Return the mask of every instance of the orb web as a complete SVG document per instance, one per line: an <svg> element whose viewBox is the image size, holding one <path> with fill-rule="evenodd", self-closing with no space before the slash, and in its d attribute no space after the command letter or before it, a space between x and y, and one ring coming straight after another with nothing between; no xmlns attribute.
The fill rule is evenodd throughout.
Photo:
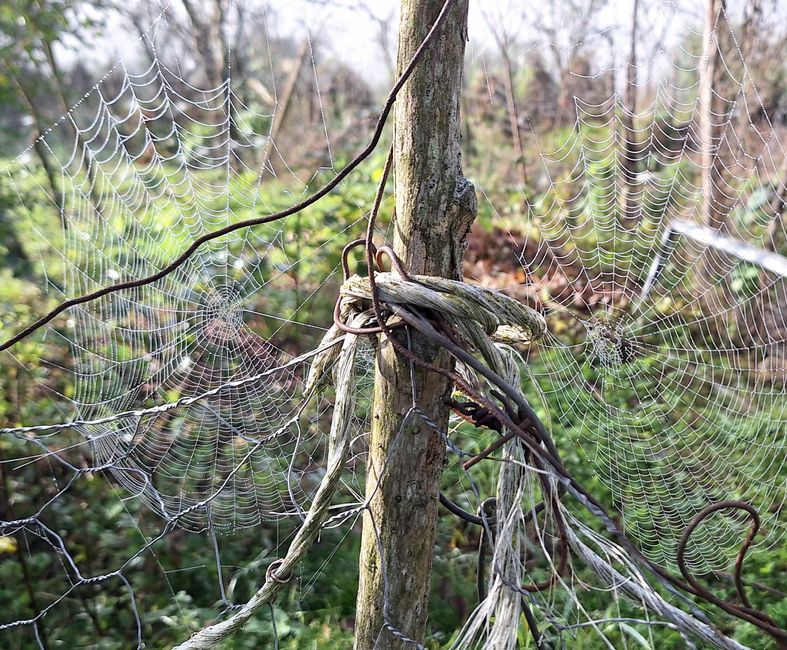
<svg viewBox="0 0 787 650"><path fill-rule="evenodd" d="M189 529L225 532L304 512L319 481L331 409L330 399L306 400L302 390L309 363L297 356L317 346L328 323L315 323L311 313L328 313L339 279L337 253L364 213L357 203L345 212L355 216L331 229L319 220L325 215L296 214L277 223L237 231L202 246L182 266L153 283L115 293L67 310L44 334L54 344L49 362L73 373L73 390L63 397L73 420L93 422L79 426L98 466L108 468L118 482L164 518ZM62 268L47 264L48 291L58 300L80 296L111 284L148 277L168 264L198 237L239 220L285 208L303 198L313 181L335 175L324 116L302 140L324 150L327 166L304 174L290 165L271 137L279 106L274 104L270 115L255 112L234 89L231 77L216 88L196 88L157 57L145 70L132 72L119 62L111 83L100 83L39 142L58 165L58 195L46 194L59 211L61 230L55 233L30 200L19 203L50 258L58 250ZM27 152L9 172L9 181L22 199L40 182ZM175 402L178 407L137 417L133 412ZM72 350L70 360L59 357L63 344ZM353 471L345 481L350 490L356 489ZM362 455L364 445L357 441L355 451Z"/></svg>
<svg viewBox="0 0 787 650"><path fill-rule="evenodd" d="M711 106L700 89L707 56L702 49L702 33L688 28L673 52L657 51L650 60L639 61L632 81L640 104L632 111L629 91L621 90L619 52L613 52L611 64L572 70L573 116L559 133L543 119L530 121L529 104L519 96L517 105L530 158L525 161L529 183L515 199L528 213L523 220L508 216L518 211L496 203L492 187L484 190L498 228L508 235L526 281L515 286L508 275L497 284L553 316L546 341L530 350L529 362L542 390L556 406L554 424L575 438L608 490L627 530L651 559L676 571L676 549L686 525L708 505L728 500L744 500L757 508L764 527L755 544L761 551L782 543L787 476L786 321L785 278L734 253L748 246L760 252L751 255L785 254L782 201L785 190L785 127L779 120L771 123L739 45L736 19L722 13L717 19L715 53L719 59ZM691 536L686 554L688 566L699 572L729 570L752 522L731 511L713 514ZM680 19L675 6L660 2L661 25ZM709 118L715 135L705 148L703 130ZM697 225L705 237L689 236ZM711 172L711 190L702 181Z"/></svg>

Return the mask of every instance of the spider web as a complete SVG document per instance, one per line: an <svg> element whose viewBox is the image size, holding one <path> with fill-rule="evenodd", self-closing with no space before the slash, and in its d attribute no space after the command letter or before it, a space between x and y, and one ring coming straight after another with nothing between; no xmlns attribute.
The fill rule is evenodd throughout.
<svg viewBox="0 0 787 650"><path fill-rule="evenodd" d="M703 50L702 33L689 28L673 57L658 50L651 60L639 62L633 81L637 93L648 100L633 112L614 75L624 66L598 64L602 71L572 72L574 115L562 137L540 132L529 117L527 101L517 101L524 139L537 151L528 162L528 176L547 180L539 200L529 201L530 188L521 188L528 216L524 224L506 216L509 210L487 195L496 224L509 235L527 280L514 288L505 278L493 282L562 319L570 312L573 323L561 335L553 332L529 356L539 386L558 406L551 417L574 435L611 494L627 530L652 560L675 568L679 537L694 516L710 504L737 498L756 506L766 531L756 542L763 550L780 543L784 534L785 466L785 352L787 348L785 278L720 250L715 245L723 237L776 251L784 236L781 201L785 188L783 127L771 125L742 53L732 19L723 12L716 18L713 52L718 59L710 106L700 83L709 58ZM729 568L751 523L734 516L713 516L691 536L686 564L699 572ZM726 216L701 241L672 233L673 224L707 223L706 210ZM676 8L665 2L651 28L681 20ZM713 135L704 158L702 116L709 110ZM702 176L712 169L711 190L703 192Z"/></svg>
<svg viewBox="0 0 787 650"><path fill-rule="evenodd" d="M323 474L334 398L330 387L317 396L304 394L304 384L314 352L329 324L314 314L329 314L341 279L340 251L366 214L351 188L344 188L341 200L332 203L342 220L327 211L303 212L266 227L238 231L204 246L174 273L153 284L75 307L32 338L45 350L43 358L30 359L20 348L5 354L52 399L52 412L41 420L62 422L2 430L19 441L1 461L14 478L32 464L49 464L50 474L42 499L19 499L1 529L31 556L51 555L48 579L52 596L31 594L30 609L14 607L0 623L3 635L30 628L28 642L48 647L47 635L70 626L69 612L90 616L100 637L103 617L92 602L94 588L128 606L118 632L141 647L148 632L144 600L132 587L139 560L145 556L150 583L172 594L168 613L188 625L182 599L195 597L225 616L256 588L266 565L293 536L293 523L302 520ZM17 216L27 222L35 236L30 248L40 258L46 302L55 303L113 283L148 276L170 263L194 238L244 218L290 207L336 175L330 130L346 126L328 122L320 94L320 77L310 33L300 25L290 31L304 44L295 93L316 94L317 115L307 115L293 139L300 101L289 107L292 127L273 137L286 109L282 95L296 73L273 57L283 43L257 39L268 63L254 77L271 95L268 113L249 106L249 91L229 75L218 87L194 86L181 70L181 61L158 55L181 18L167 5L141 40L153 57L149 64L119 62L39 142L58 171L54 191L41 176L29 146L5 172L17 199ZM92 569L74 548L83 531L61 515L59 503L80 501L80 486L96 473L107 472L120 487L107 507L116 515L93 513L87 525L124 531L133 546L120 566ZM345 538L330 531L359 517L372 377L370 351L362 344L357 366L353 439L339 498L335 499L323 538L330 557ZM203 563L185 567L158 548L179 528L199 533ZM267 523L251 558L237 533ZM316 566L299 597L297 583L292 596L305 598L326 564ZM302 167L292 166L283 151L297 147ZM215 573L218 590L194 586ZM36 566L23 562L26 580L39 575ZM269 8L263 4L255 18L265 24ZM273 638L278 614L271 608ZM145 508L161 517L151 523ZM69 605L78 595L84 608Z"/></svg>
<svg viewBox="0 0 787 650"><path fill-rule="evenodd" d="M331 405L303 413L304 360L293 359L326 329L310 321L310 305L331 302L325 285L335 280L338 262L327 268L320 256L326 246L338 251L364 212L357 210L357 219L340 225L304 251L302 239L315 234L314 219L301 215L259 228L237 232L203 247L175 272L150 285L114 294L70 310L44 334L47 345L72 350L66 370L73 375L73 395L63 396L98 466L108 467L119 483L167 519L192 530L230 531L303 512L319 477L323 447L319 430ZM193 239L243 218L287 206L304 196L312 182L335 175L325 119L316 122L307 140L319 147L327 164L305 179L287 164L271 135L281 110L277 103L267 115L254 111L234 89L231 75L218 88L196 88L157 57L145 68L134 73L119 61L113 78L116 91L100 83L41 141L58 165L58 195L49 199L59 207L62 226L58 242L40 226L38 215L25 208L49 256L60 250L60 269L47 262L48 292L58 300L76 297L113 283L146 277L166 266ZM21 198L35 177L24 153L9 180ZM119 415L177 401L181 407L140 415ZM145 37L155 53L156 31ZM276 89L272 67L264 82ZM320 92L315 68L311 84ZM253 166L263 151L263 168Z"/></svg>
<svg viewBox="0 0 787 650"><path fill-rule="evenodd" d="M698 132L702 101L696 98L703 54L683 49L680 65L663 64L653 103L633 114L637 146L626 150L627 108L620 95L597 90L610 72L571 76L594 82L590 98L575 93L575 118L563 142L536 131L520 104L525 129L537 143L546 199L527 203L527 233L523 241L500 208L497 219L521 248L526 282L510 289L548 312L572 312L576 319L576 334L552 333L528 354L540 390L559 404L554 421L576 436L610 490L628 528L649 556L671 567L680 531L705 505L734 496L754 503L766 524L760 547L776 545L784 529L779 509L784 499L784 328L782 279L763 274L755 288L730 290L748 268L702 244L663 238L674 219L700 220L702 154ZM81 436L92 467L107 468L121 486L172 525L206 533L238 531L267 521L303 516L324 467L324 436L333 408L329 398L305 406L304 383L311 350L329 323L318 319L333 302L340 278L339 253L365 215L359 198L353 218L329 222L328 233L318 231L308 213L233 233L204 246L177 271L152 284L72 308L42 334L50 355L42 365L73 375L73 393L59 394L49 381L42 382ZM312 169L293 169L272 135L279 105L262 114L250 109L231 78L211 89L192 86L177 67L159 59L132 71L122 63L41 141L57 161L59 194L38 188L59 211L64 225L58 234L43 225L41 209L27 198L40 180L24 153L8 176L35 231L52 301L74 297L118 281L145 277L161 269L197 237L254 213L269 213L291 204L336 171L313 57L312 74L321 120L301 134L321 150ZM779 170L783 154L775 128L740 111L759 98L737 47L719 50L728 88L714 117L720 127L711 158L726 167L714 202L732 215L722 233L750 242L768 244L776 212L765 201L747 221L743 213L763 192L784 189ZM716 516L692 537L688 561L693 568L727 569L749 523ZM334 527L357 519L370 397L371 350L362 363L355 440ZM16 436L36 435L35 459L60 455L56 426L15 430ZM62 542L35 517L25 531L47 540L58 553ZM645 299L639 296L659 255L667 266ZM86 580L66 553L63 573L77 574L56 605ZM700 295L691 292L699 262L706 265L707 290ZM541 604L554 621L564 620L553 594ZM478 487L469 479L469 502L480 501ZM572 595L580 582L572 575L564 590ZM65 359L55 353L65 344L72 353ZM124 568L106 576L125 581ZM48 263L56 250L60 267ZM271 68L269 86L278 87Z"/></svg>

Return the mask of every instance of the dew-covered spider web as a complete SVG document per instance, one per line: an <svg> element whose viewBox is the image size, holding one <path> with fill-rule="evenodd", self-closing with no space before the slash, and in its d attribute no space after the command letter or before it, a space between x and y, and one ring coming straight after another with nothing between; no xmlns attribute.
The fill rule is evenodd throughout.
<svg viewBox="0 0 787 650"><path fill-rule="evenodd" d="M360 231L367 205L348 188L321 211L302 212L266 227L241 230L200 248L177 271L152 284L75 306L5 356L19 377L18 396L31 381L37 401L51 397L50 412L25 415L23 403L11 418L33 427L4 430L3 465L14 485L39 464L50 479L24 499L13 489L13 506L3 507L2 538L31 558L20 565L28 585L43 572L52 595L32 595L29 607L11 607L0 623L6 638L49 648L53 632L75 626L89 612L100 637L106 618L89 601L99 592L117 600L119 635L141 646L147 636L144 597L134 590L134 571L149 573L148 581L172 595L167 614L184 621L183 598L218 604L215 614L226 615L250 594L273 558L292 538L293 525L303 519L324 472L333 401L330 386L306 399L303 384L322 337L330 325L330 314L341 277L341 248ZM240 220L289 208L335 176L334 141L351 148L366 135L368 118L362 98L349 116L359 134L326 112L320 93L354 81L347 71L329 61L318 67L318 46L303 23L291 27L286 40L275 32L276 11L266 2L242 14L260 69L238 81L233 75L231 50L221 84L213 86L192 65L171 55L168 41L182 29L184 17L169 3L142 36L128 62L121 58L79 102L4 171L16 218L30 230L29 256L40 265L41 309L115 283L147 277L171 262L194 238ZM347 535L331 536L330 529L356 517L363 494L366 419L372 379L368 346L363 345L356 373L356 405L350 455L325 534L326 543L338 547ZM73 541L87 534L88 549L101 543L59 505L84 502L80 487L103 472L118 486L106 512L94 511L89 524L113 530L130 549L121 566L91 564ZM180 529L200 533L203 563L184 567L157 552ZM325 566L317 563L295 595L307 597ZM3 316L4 337L27 317L20 313ZM262 527L249 554L237 534ZM42 171L37 151L42 149L54 172L51 180ZM140 514L140 505L158 520Z"/></svg>
<svg viewBox="0 0 787 650"><path fill-rule="evenodd" d="M70 348L74 388L66 403L88 444L97 465L110 467L118 482L167 518L187 510L176 522L190 529L204 528L209 517L216 529L234 530L302 512L320 465L314 441L322 411L301 418L304 360L294 359L331 323L311 321L311 305L330 302L330 285L342 246L364 213L350 205L350 220L333 228L301 214L278 223L238 232L203 247L177 270L151 285L113 294L72 309L45 334L45 344ZM275 211L298 201L315 181L334 174L325 124L319 119L309 137L321 145L322 165L308 176L290 167L270 136L280 109L275 103L267 115L248 108L228 77L221 86L205 90L193 87L158 58L136 73L119 64L116 88L95 87L43 142L59 166L56 202L62 219L62 241L46 241L47 251L60 250L60 264L46 266L50 293L57 301L80 296L113 283L144 278L162 269L193 239L241 219ZM179 399L183 407L145 416L113 418L120 413L156 406ZM10 180L21 196L30 178L25 155ZM57 137L70 132L72 137L64 147ZM322 252L323 247L332 247L334 262ZM271 73L261 81L276 88ZM191 508L215 494L208 505Z"/></svg>
<svg viewBox="0 0 787 650"><path fill-rule="evenodd" d="M755 542L765 550L783 543L787 446L785 260L783 216L787 165L783 109L771 119L742 51L756 46L740 29L741 17L732 11L714 16L714 39L706 46L701 28L689 34L669 57L661 46L629 72L625 47L611 53L611 63L593 66L578 55L570 79L575 92L563 117L564 138L531 117L528 99L539 109L538 94L516 98L523 139L532 143L525 167L533 184L511 200L525 204L527 219L511 219L509 208L488 196L493 221L517 257L523 280L512 288L510 272L491 281L563 321L529 354L541 388L553 397L555 425L571 430L609 491L626 527L647 555L664 566L673 566L679 538L691 519L711 503L740 498L756 506L766 531ZM702 573L730 567L751 522L732 513L711 518L690 537L687 563ZM680 19L667 4L644 19L655 33ZM487 78L491 95L500 80ZM520 55L520 63L533 54L532 48ZM710 91L702 85L712 76Z"/></svg>
<svg viewBox="0 0 787 650"><path fill-rule="evenodd" d="M487 155L466 155L465 172L475 184L487 233L473 232L465 265L467 281L503 290L547 317L545 337L512 351L524 391L553 431L561 431L590 463L627 533L649 559L676 572L676 553L688 523L709 505L732 499L752 504L763 523L753 552L766 552L784 541L787 314L784 208L787 191L784 111L775 113L746 62L753 43L741 38L737 17L720 12L708 45L699 25L682 25L682 39L637 62L629 84L617 49L607 63L570 56L583 44L539 41L513 53L513 63L525 63L535 50L569 52L563 96L549 94L556 81L544 76L541 95L515 92L508 107L490 47L468 57L468 86L482 86L481 101L464 107L477 149L492 129L496 148ZM12 477L34 463L49 463L53 484L0 522L0 532L51 549L62 577L61 592L13 622L0 619L0 632L31 626L39 644L47 615L95 584L116 584L128 594L139 644L144 633L131 574L149 554L177 604L186 572L216 572L222 616L252 593L228 594L239 581L265 582L263 564L279 556L306 517L326 473L336 397L329 386L310 392L307 380L329 329L342 275L342 248L363 234L373 194L350 179L316 205L273 222L236 230L201 245L180 267L149 284L114 292L70 308L4 356L52 405L45 414L19 408L1 432L23 450L1 461ZM54 126L18 157L5 174L15 200L14 214L32 233L27 247L40 269L40 311L119 282L137 281L160 272L200 237L246 219L289 209L334 177L372 129L365 98L349 116L340 94L354 91L347 74L330 74L320 65L318 43L305 28L290 41L263 34L253 45L262 69L235 73L230 42L218 84L193 79L193 67L167 54L168 25L184 18L168 6L138 41L148 59L121 60ZM137 537L127 564L87 572L49 516L51 507L105 470ZM375 342L359 342L349 456L325 528L351 533L364 508ZM699 574L729 571L752 522L735 510L711 516L690 536L686 564ZM617 574L599 586L589 584L569 562L552 590L525 597L561 635L588 624L611 647L576 595L586 589L626 593ZM475 511L496 489L460 465L496 437L492 431L468 433L467 422L455 416L445 436L450 459L445 487L461 487L464 507ZM155 555L162 540L195 533L210 541L215 557L196 567L171 567ZM535 546L512 559L518 576L532 569L531 552L554 568L557 564L552 515L533 518ZM580 538L638 585L639 571L583 522L566 515ZM539 471L516 451L499 464L531 472L511 494L534 513ZM511 154L511 138L493 117L514 110L524 150ZM23 312L3 319L3 341L33 318ZM657 3L665 32L683 16L672 3ZM300 583L307 594L329 568L333 552ZM635 590L643 610L674 621L666 610ZM527 180L512 197L503 190L518 165ZM378 182L381 155L354 173ZM42 173L35 151L43 151L55 171L50 179ZM262 543L252 551L238 541L261 531ZM274 12L267 5L251 13L262 26ZM376 232L380 240L393 238L385 218ZM503 244L486 245L490 232L501 234ZM495 615L479 608L486 626Z"/></svg>

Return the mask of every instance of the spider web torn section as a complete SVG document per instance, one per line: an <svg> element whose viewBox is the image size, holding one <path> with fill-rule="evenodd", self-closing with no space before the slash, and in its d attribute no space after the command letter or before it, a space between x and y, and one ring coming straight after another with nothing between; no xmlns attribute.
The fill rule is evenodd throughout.
<svg viewBox="0 0 787 650"><path fill-rule="evenodd" d="M576 438L608 488L628 530L652 560L675 569L675 551L684 527L707 505L734 497L755 505L765 528L756 541L761 551L779 545L784 533L787 402L785 392L787 341L786 279L689 237L669 234L671 223L718 221L709 226L720 235L787 255L781 201L787 181L782 122L771 123L742 52L735 20L722 12L716 22L713 54L718 60L710 106L700 88L708 58L702 51L702 33L688 29L672 57L660 52L639 64L634 78L639 103L633 113L618 75L624 66L590 65L572 72L574 115L561 137L539 130L528 114L529 105L518 97L522 137L529 141L527 172L540 197L532 200L532 186L513 200L524 204L528 219L519 222L507 216L512 212L483 189L495 225L510 242L524 278L517 284L508 273L488 281L532 303L570 323L531 351L530 360L539 384L557 407L552 416ZM700 572L729 569L751 522L734 514L712 516L692 535L687 552L687 565ZM713 138L706 152L702 127L704 114L710 114ZM648 295L642 294L657 259L665 262ZM671 24L678 18L675 7L664 4L662 8ZM703 172L711 171L711 189L702 186Z"/></svg>

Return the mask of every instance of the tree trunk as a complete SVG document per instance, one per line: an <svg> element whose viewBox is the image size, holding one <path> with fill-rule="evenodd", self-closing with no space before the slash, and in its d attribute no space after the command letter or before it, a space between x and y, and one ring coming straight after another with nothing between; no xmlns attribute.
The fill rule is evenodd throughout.
<svg viewBox="0 0 787 650"><path fill-rule="evenodd" d="M501 37L495 34L503 63L504 71L504 87L506 95L506 109L512 136L512 143L516 157L515 166L517 174L517 179L523 193L527 185L526 160L519 122L519 118L514 91L514 76L509 51L509 38L505 31Z"/></svg>
<svg viewBox="0 0 787 650"><path fill-rule="evenodd" d="M262 160L259 166L259 175L261 179L268 169L271 157L280 131L287 116L301 72L310 50L310 42L307 37L303 42L293 61L293 67L289 73L281 98L274 107L274 114L270 132L265 147Z"/></svg>
<svg viewBox="0 0 787 650"><path fill-rule="evenodd" d="M367 478L368 507L364 514L355 644L357 650L412 648L401 636L420 642L424 641L438 503L439 482L445 458L445 441L411 409L415 403L442 431L447 427L448 411L442 400L452 390L449 382L441 376L415 368L397 356L389 342L382 341L378 354ZM452 8L443 28L396 99L394 144L396 216L394 226L394 248L409 272L460 279L464 240L475 216L476 201L473 187L461 175L459 111L467 21L467 0L459 0ZM442 0L401 0L397 69L401 72L434 23L443 4ZM452 367L448 355L413 332L396 334L406 346L408 341L418 356L447 368Z"/></svg>
<svg viewBox="0 0 787 650"><path fill-rule="evenodd" d="M721 180L721 167L719 159L719 142L723 108L720 105L716 84L720 60L720 55L717 28L723 18L722 14L726 0L707 0L707 9L704 36L704 66L701 71L700 80L700 136L702 156L702 209L704 222L711 227L718 228L724 223L725 213L719 194L719 188Z"/></svg>
<svg viewBox="0 0 787 650"><path fill-rule="evenodd" d="M754 45L758 37L758 30L762 28L763 4L762 0L747 0L744 9L744 16L742 29L741 46L741 51L743 59L751 65Z"/></svg>
<svg viewBox="0 0 787 650"><path fill-rule="evenodd" d="M637 109L637 87L636 83L637 61L637 33L639 0L633 1L629 58L627 68L625 100L625 109L623 113L623 127L624 137L622 169L624 185L623 189L624 195L624 225L628 228L632 228L636 225L638 213L636 191L638 168L638 158L637 135L634 128L634 119Z"/></svg>
<svg viewBox="0 0 787 650"><path fill-rule="evenodd" d="M20 238L16 230L14 222L12 218L0 208L0 240L6 252L8 260L6 266L12 269L17 276L21 277L32 278L33 274L33 266L30 259L27 254Z"/></svg>
<svg viewBox="0 0 787 650"><path fill-rule="evenodd" d="M83 162L84 169L89 189L87 193L92 201L93 208L99 216L104 213L104 207L100 189L97 182L95 163L81 133L71 117L67 122L76 144L77 149ZM68 98L66 89L67 85L54 53L52 43L44 37L42 44L64 115L70 115L71 106Z"/></svg>
<svg viewBox="0 0 787 650"><path fill-rule="evenodd" d="M55 173L49 157L50 150L43 139L46 129L46 120L39 111L31 93L19 79L13 78L13 81L19 90L32 115L36 131L33 135L33 148L38 157L52 193L50 197L57 211L59 220L64 230L68 229L68 222L64 215L61 193L55 178Z"/></svg>

